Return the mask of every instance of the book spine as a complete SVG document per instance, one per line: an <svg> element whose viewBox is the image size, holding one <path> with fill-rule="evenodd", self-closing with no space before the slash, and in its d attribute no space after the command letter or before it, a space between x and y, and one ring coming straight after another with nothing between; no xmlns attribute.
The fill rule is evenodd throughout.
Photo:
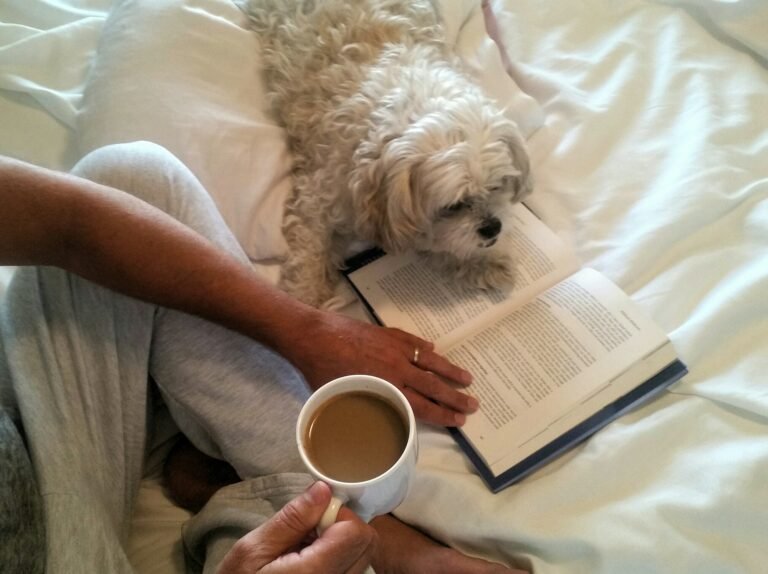
<svg viewBox="0 0 768 574"><path fill-rule="evenodd" d="M387 254L383 250L377 247L375 247L357 254L349 258L345 261L345 265L341 272L346 276L355 271L362 268Z"/></svg>

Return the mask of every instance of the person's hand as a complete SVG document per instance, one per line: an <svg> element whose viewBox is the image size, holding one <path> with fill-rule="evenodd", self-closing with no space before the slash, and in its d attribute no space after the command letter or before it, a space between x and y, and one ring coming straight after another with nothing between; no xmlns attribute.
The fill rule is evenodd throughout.
<svg viewBox="0 0 768 574"><path fill-rule="evenodd" d="M465 421L465 415L475 411L478 405L475 398L458 391L455 387L465 387L471 383L471 375L433 351L433 344L401 330L376 326L331 313L321 313L303 336L294 338L287 358L302 371L311 386L315 389L335 378L350 374L367 374L377 376L390 382L404 392L417 418L429 423L445 426L461 426Z"/></svg>
<svg viewBox="0 0 768 574"><path fill-rule="evenodd" d="M378 540L375 530L360 520L354 513L343 507L337 519L320 537L312 540L313 532L331 499L330 487L321 482L315 482L307 491L290 502L268 521L239 540L227 554L217 570L217 574L306 574L322 572L328 574L362 574L369 565Z"/></svg>

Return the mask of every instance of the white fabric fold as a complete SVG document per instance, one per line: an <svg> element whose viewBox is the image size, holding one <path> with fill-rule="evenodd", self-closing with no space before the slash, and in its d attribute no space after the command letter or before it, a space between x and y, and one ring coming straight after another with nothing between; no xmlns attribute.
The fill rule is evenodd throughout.
<svg viewBox="0 0 768 574"><path fill-rule="evenodd" d="M69 128L74 128L78 109L87 73L93 54L93 47L97 42L104 20L97 17L89 17L48 30L37 30L29 27L0 23L0 89L23 93L32 97L55 118Z"/></svg>
<svg viewBox="0 0 768 574"><path fill-rule="evenodd" d="M0 133L0 152L51 168L67 169L73 165L77 158L70 144L71 130L74 126L88 71L102 26L113 0L83 0L70 4L64 0L4 0L0 5L0 115L2 122Z"/></svg>
<svg viewBox="0 0 768 574"><path fill-rule="evenodd" d="M744 51L760 59L763 65L768 65L768 4L763 0L659 0L659 2L669 6L677 6L686 10L704 27L713 34L714 38L730 46Z"/></svg>

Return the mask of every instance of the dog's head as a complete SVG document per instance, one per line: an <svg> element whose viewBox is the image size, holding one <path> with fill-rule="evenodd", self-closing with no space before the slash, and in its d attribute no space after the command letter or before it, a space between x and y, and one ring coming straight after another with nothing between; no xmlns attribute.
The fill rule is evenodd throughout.
<svg viewBox="0 0 768 574"><path fill-rule="evenodd" d="M357 233L392 253L409 249L438 253L448 253L459 259L470 259L477 251L493 246L508 224L512 204L525 198L531 191L528 156L517 126L493 107L454 105L449 104L408 123L395 133L374 134L358 149L351 186L355 202Z"/></svg>

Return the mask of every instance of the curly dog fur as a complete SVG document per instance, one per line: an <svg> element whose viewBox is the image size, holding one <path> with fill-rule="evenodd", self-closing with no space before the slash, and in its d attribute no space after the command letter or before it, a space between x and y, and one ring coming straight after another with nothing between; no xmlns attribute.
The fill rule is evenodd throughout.
<svg viewBox="0 0 768 574"><path fill-rule="evenodd" d="M254 30L259 34L267 89L274 114L285 129L294 161L292 190L285 208L283 231L290 251L281 269L280 287L316 307L331 297L342 263L357 240L375 244L389 252L418 251L426 262L461 285L484 288L504 287L513 281L511 255L503 242L511 205L531 192L527 153L516 125L471 81L447 46L438 12L429 0L251 0L248 9Z"/></svg>

